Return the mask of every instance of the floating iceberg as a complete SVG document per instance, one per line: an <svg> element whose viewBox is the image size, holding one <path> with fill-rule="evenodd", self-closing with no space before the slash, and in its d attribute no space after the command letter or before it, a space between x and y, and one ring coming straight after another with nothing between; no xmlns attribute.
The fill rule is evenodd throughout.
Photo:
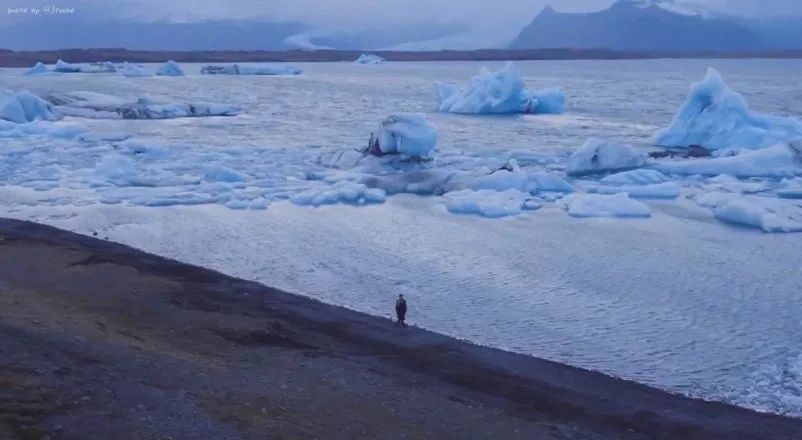
<svg viewBox="0 0 802 440"><path fill-rule="evenodd" d="M183 76L184 72L178 63L172 60L169 60L157 70L156 75L163 76Z"/></svg>
<svg viewBox="0 0 802 440"><path fill-rule="evenodd" d="M574 187L568 182L557 174L541 171L537 171L529 174L529 178L530 184L534 182L534 188L530 188L530 190L534 189L538 192L546 192L569 193L574 192Z"/></svg>
<svg viewBox="0 0 802 440"><path fill-rule="evenodd" d="M802 174L802 141L797 140L787 144L780 144L759 150L745 150L734 156L703 159L684 160L659 162L654 166L660 171L673 174L715 176L723 174L739 177L791 177L798 174Z"/></svg>
<svg viewBox="0 0 802 440"><path fill-rule="evenodd" d="M91 64L87 66L80 66L80 73L113 73L117 71L117 68L110 62L97 62Z"/></svg>
<svg viewBox="0 0 802 440"><path fill-rule="evenodd" d="M209 65L201 67L201 74L214 75L214 74L235 75L300 75L303 71L299 68L291 66L267 66L232 64L223 66L215 65Z"/></svg>
<svg viewBox="0 0 802 440"><path fill-rule="evenodd" d="M766 232L802 232L802 206L785 200L756 197L733 197L728 199L714 209L715 217L721 221L734 224L761 229Z"/></svg>
<svg viewBox="0 0 802 440"><path fill-rule="evenodd" d="M385 63L385 59L383 57L373 54L361 54L357 60L355 60L355 64L368 64L373 65Z"/></svg>
<svg viewBox="0 0 802 440"><path fill-rule="evenodd" d="M437 87L439 99L438 108L440 112L445 112L467 114L512 114L531 113L535 114L544 113L558 114L564 112L565 96L560 89L551 89L540 91L530 91L525 89L523 81L512 63L508 63L505 68L498 72L491 72L485 68L465 86L459 89L451 85L438 83Z"/></svg>
<svg viewBox="0 0 802 440"><path fill-rule="evenodd" d="M437 142L437 134L433 127L428 123L424 114L420 113L396 113L387 117L380 123L376 133L372 132L367 152L378 156L388 154L401 154L413 157L425 157L433 151Z"/></svg>
<svg viewBox="0 0 802 440"><path fill-rule="evenodd" d="M61 115L48 102L29 92L25 91L14 92L9 90L0 90L0 120L10 121L14 123L21 123L30 122L38 120L52 121L60 119Z"/></svg>
<svg viewBox="0 0 802 440"><path fill-rule="evenodd" d="M681 187L675 182L660 183L643 185L606 186L599 186L594 191L599 194L612 194L625 193L634 198L674 199L678 197L681 191Z"/></svg>
<svg viewBox="0 0 802 440"><path fill-rule="evenodd" d="M625 193L618 193L613 195L589 194L578 194L570 196L567 202L568 214L575 217L650 217L651 213L649 207L641 202L632 199Z"/></svg>
<svg viewBox="0 0 802 440"><path fill-rule="evenodd" d="M307 206L316 206L339 203L358 204L356 205L383 203L386 197L385 191L377 188L369 188L365 185L348 181L340 181L330 186L308 190L290 197L290 201L296 205Z"/></svg>
<svg viewBox="0 0 802 440"><path fill-rule="evenodd" d="M600 183L606 185L645 185L661 183L669 181L671 179L664 174L656 170L648 169L636 169L628 171L612 174L605 177L600 180Z"/></svg>
<svg viewBox="0 0 802 440"><path fill-rule="evenodd" d="M668 147L688 147L696 145L709 149L734 148L744 148L753 149L769 147L802 136L802 123L794 118L772 116L750 111L744 98L739 94L729 89L718 72L711 68L704 79L693 86L687 101L676 116L670 126L657 134L654 141L657 145Z"/></svg>
<svg viewBox="0 0 802 440"><path fill-rule="evenodd" d="M36 64L25 72L24 75L56 75L59 73L54 71L49 68L44 64L38 61Z"/></svg>
<svg viewBox="0 0 802 440"><path fill-rule="evenodd" d="M568 175L575 176L605 172L626 170L640 167L646 165L646 156L628 145L610 143L596 139L588 139L585 144L572 154L566 165L566 171Z"/></svg>
<svg viewBox="0 0 802 440"><path fill-rule="evenodd" d="M242 112L240 108L232 105L201 102L177 103L163 103L148 97L141 97L133 100L87 91L79 91L56 95L52 95L47 99L54 104L59 112L67 116L81 117L95 119L166 119L188 117L219 116L235 116Z"/></svg>
<svg viewBox="0 0 802 440"><path fill-rule="evenodd" d="M520 214L524 209L537 209L543 204L526 193L516 190L499 191L482 189L484 190L464 190L451 192L444 195L448 211L453 213L466 214L473 214L491 218L498 218Z"/></svg>
<svg viewBox="0 0 802 440"><path fill-rule="evenodd" d="M60 59L58 59L52 71L64 73L76 73L81 71L80 66L71 64L64 61Z"/></svg>
<svg viewBox="0 0 802 440"><path fill-rule="evenodd" d="M147 77L152 76L152 73L140 66L126 62L123 66L122 74L127 77Z"/></svg>

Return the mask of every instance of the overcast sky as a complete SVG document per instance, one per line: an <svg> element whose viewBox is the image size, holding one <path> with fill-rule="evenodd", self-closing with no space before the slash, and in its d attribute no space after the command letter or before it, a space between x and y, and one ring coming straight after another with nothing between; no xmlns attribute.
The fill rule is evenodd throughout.
<svg viewBox="0 0 802 440"><path fill-rule="evenodd" d="M614 0L41 0L43 5L47 4L62 8L74 8L83 18L117 17L187 21L214 19L241 19L298 20L325 27L376 28L381 24L432 23L457 23L489 28L508 25L517 27L529 22L540 9L551 3L559 11L589 11L607 8ZM802 15L802 0L690 0L713 9L740 15ZM3 14L6 8L35 6L39 0L0 0Z"/></svg>

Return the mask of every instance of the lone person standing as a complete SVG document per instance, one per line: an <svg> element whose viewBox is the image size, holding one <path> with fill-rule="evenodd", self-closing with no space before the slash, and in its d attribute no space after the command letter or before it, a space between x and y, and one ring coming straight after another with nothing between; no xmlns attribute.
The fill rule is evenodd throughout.
<svg viewBox="0 0 802 440"><path fill-rule="evenodd" d="M397 317L397 321L399 325L406 327L405 321L405 317L407 310L407 304L403 294L400 293L395 305L395 309Z"/></svg>

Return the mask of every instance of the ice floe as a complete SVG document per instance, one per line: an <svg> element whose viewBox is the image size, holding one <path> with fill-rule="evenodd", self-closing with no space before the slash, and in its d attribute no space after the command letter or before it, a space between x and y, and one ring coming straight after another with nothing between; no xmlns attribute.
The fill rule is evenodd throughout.
<svg viewBox="0 0 802 440"><path fill-rule="evenodd" d="M24 72L24 75L55 75L60 74L52 70L46 65L41 62L37 62L35 65Z"/></svg>
<svg viewBox="0 0 802 440"><path fill-rule="evenodd" d="M183 70L178 63L172 60L169 60L157 70L156 75L161 76L184 76L185 74Z"/></svg>
<svg viewBox="0 0 802 440"><path fill-rule="evenodd" d="M232 64L230 65L209 65L201 67L201 74L214 75L214 74L233 75L299 75L303 72L302 69L292 66L264 66L256 65Z"/></svg>
<svg viewBox="0 0 802 440"><path fill-rule="evenodd" d="M802 232L802 204L792 203L786 200L744 196L745 197L735 197L727 199L714 209L715 217L724 222L761 229L766 232Z"/></svg>
<svg viewBox="0 0 802 440"><path fill-rule="evenodd" d="M81 117L95 119L166 119L186 117L219 116L235 116L242 112L240 108L232 105L202 102L184 102L174 103L162 102L146 96L133 99L129 99L87 91L77 91L48 96L48 100L53 103L58 111L67 116Z"/></svg>
<svg viewBox="0 0 802 440"><path fill-rule="evenodd" d="M607 185L646 185L666 182L670 180L670 178L664 174L656 170L650 169L637 169L618 173L617 173L606 176L598 181L602 184Z"/></svg>
<svg viewBox="0 0 802 440"><path fill-rule="evenodd" d="M621 171L641 167L645 165L647 161L645 154L628 145L613 143L596 139L588 139L585 144L572 154L566 164L567 175L578 176L606 172Z"/></svg>
<svg viewBox="0 0 802 440"><path fill-rule="evenodd" d="M515 190L525 192L529 192L535 188L536 184L531 184L528 174L520 169L516 161L512 160L506 166L487 175L477 177L471 181L469 185L472 190L487 190L500 191Z"/></svg>
<svg viewBox="0 0 802 440"><path fill-rule="evenodd" d="M634 198L674 199L680 195L681 190L681 186L675 182L660 183L641 185L605 186L599 186L594 189L594 192L600 194L612 194L625 193Z"/></svg>
<svg viewBox="0 0 802 440"><path fill-rule="evenodd" d="M688 147L696 145L709 149L734 148L744 148L753 149L769 147L802 136L802 123L794 118L773 116L751 111L743 97L729 88L716 70L711 68L703 80L693 85L688 99L674 119L671 125L657 134L654 141L658 146L673 147Z"/></svg>
<svg viewBox="0 0 802 440"><path fill-rule="evenodd" d="M657 170L671 174L715 176L722 174L740 177L791 177L797 174L802 174L802 141L794 141L789 144L779 144L758 150L744 150L733 156L657 162L654 166Z"/></svg>
<svg viewBox="0 0 802 440"><path fill-rule="evenodd" d="M130 63L125 62L121 71L123 76L130 77L149 77L153 75L152 73L143 67Z"/></svg>
<svg viewBox="0 0 802 440"><path fill-rule="evenodd" d="M539 91L531 91L526 89L523 81L512 63L508 63L505 68L497 72L491 72L485 68L466 85L461 88L438 82L437 87L439 101L437 109L441 112L468 114L484 114L563 113L565 104L565 95L560 89L550 89Z"/></svg>
<svg viewBox="0 0 802 440"><path fill-rule="evenodd" d="M385 63L385 59L383 57L373 54L361 54L354 62L357 64L363 64L373 65Z"/></svg>
<svg viewBox="0 0 802 440"><path fill-rule="evenodd" d="M308 190L294 195L290 197L290 201L295 204L305 206L316 206L340 203L345 203L358 205L367 204L384 203L386 195L383 189L369 188L366 185L347 181L341 181L331 185Z"/></svg>
<svg viewBox="0 0 802 440"><path fill-rule="evenodd" d="M9 121L15 123L21 123L30 122L38 120L52 121L60 119L61 115L48 102L33 94L27 91L13 91L0 89L0 120Z"/></svg>
<svg viewBox="0 0 802 440"><path fill-rule="evenodd" d="M76 73L81 71L80 66L71 64L64 61L60 59L58 59L52 71L64 73Z"/></svg>
<svg viewBox="0 0 802 440"><path fill-rule="evenodd" d="M569 215L576 217L651 217L651 211L649 207L643 203L631 198L625 193L611 194L613 195L591 194L575 194L568 197L565 201Z"/></svg>
<svg viewBox="0 0 802 440"><path fill-rule="evenodd" d="M463 190L451 192L444 195L448 211L460 214L473 214L491 218L500 218L519 214L526 209L537 209L542 206L542 202L534 198L529 194L513 189L501 191L483 189L481 190Z"/></svg>
<svg viewBox="0 0 802 440"><path fill-rule="evenodd" d="M371 133L369 144L367 152L375 155L396 154L401 154L413 157L425 157L433 151L437 142L437 134L433 127L428 123L425 114L419 113L395 113L382 120L375 133Z"/></svg>

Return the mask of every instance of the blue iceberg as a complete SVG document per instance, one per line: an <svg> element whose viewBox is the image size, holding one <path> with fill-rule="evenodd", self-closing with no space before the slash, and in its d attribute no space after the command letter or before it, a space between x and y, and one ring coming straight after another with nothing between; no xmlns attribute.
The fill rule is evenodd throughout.
<svg viewBox="0 0 802 440"><path fill-rule="evenodd" d="M564 112L566 98L564 92L559 89L548 89L537 91L526 90L522 79L512 63L508 63L502 71L492 72L484 68L463 87L459 88L449 84L438 83L437 88L439 100L438 108L440 112L446 112L464 114L559 114Z"/></svg>
<svg viewBox="0 0 802 440"><path fill-rule="evenodd" d="M15 92L8 90L0 90L0 120L9 121L13 123L19 123L32 122L37 120L54 121L60 119L61 115L58 111L54 110L50 103L31 93L26 91Z"/></svg>
<svg viewBox="0 0 802 440"><path fill-rule="evenodd" d="M433 127L428 123L424 114L418 113L396 113L385 118L380 124L376 132L371 135L367 152L375 155L396 154L401 154L413 157L424 157L429 155L435 148L437 141L437 134Z"/></svg>
<svg viewBox="0 0 802 440"><path fill-rule="evenodd" d="M178 63L172 60L169 60L157 70L156 75L163 76L182 76L185 74L183 70Z"/></svg>
<svg viewBox="0 0 802 440"><path fill-rule="evenodd" d="M712 150L726 148L739 148L756 149L769 147L781 143L785 143L802 136L802 123L794 118L773 116L750 111L744 98L729 88L715 69L710 68L702 81L693 85L689 97L669 127L656 134L654 141L656 145L667 147L688 147L696 145Z"/></svg>

